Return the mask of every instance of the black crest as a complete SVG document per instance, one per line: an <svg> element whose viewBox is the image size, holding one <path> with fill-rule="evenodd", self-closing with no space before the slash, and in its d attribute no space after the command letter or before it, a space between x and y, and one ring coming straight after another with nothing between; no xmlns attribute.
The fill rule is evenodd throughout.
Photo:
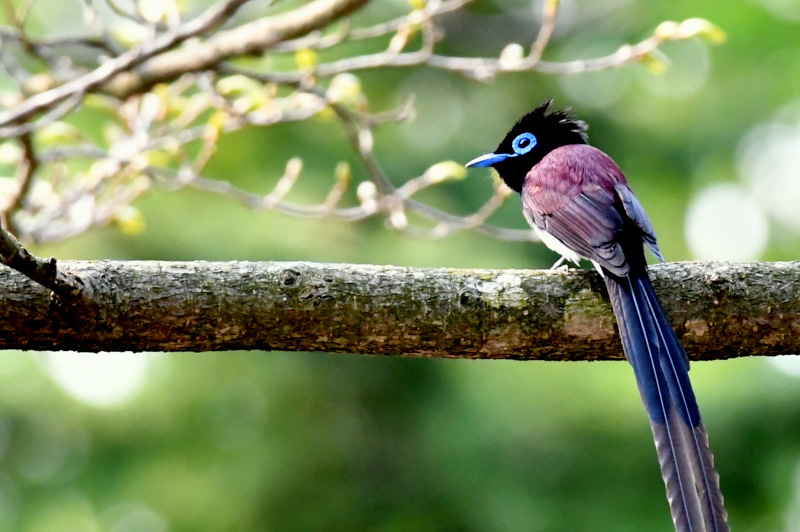
<svg viewBox="0 0 800 532"><path fill-rule="evenodd" d="M536 139L535 147L523 155L510 157L493 165L506 183L513 189L520 192L526 173L536 164L551 151L561 146L572 144L585 144L589 141L586 131L588 127L586 123L576 118L569 110L555 110L547 114L553 99L548 99L518 120L499 145L495 153L515 154L514 142L522 133L529 133L534 135Z"/></svg>
<svg viewBox="0 0 800 532"><path fill-rule="evenodd" d="M510 147L513 140L518 134L525 132L540 133L539 144L551 143L557 146L571 144L585 144L589 140L586 132L588 128L587 124L573 115L571 109L557 110L547 113L553 101L552 98L543 102L532 111L520 118L499 146L506 144Z"/></svg>

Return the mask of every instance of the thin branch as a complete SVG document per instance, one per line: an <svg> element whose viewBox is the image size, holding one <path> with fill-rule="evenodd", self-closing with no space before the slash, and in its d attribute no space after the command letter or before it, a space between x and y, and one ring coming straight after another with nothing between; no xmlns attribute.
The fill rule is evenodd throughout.
<svg viewBox="0 0 800 532"><path fill-rule="evenodd" d="M633 45L623 45L611 54L593 59L579 60L563 62L549 62L543 61L539 62L537 70L542 73L558 75L565 75L619 68L628 64L637 62L652 55L665 40L655 36L651 37Z"/></svg>
<svg viewBox="0 0 800 532"><path fill-rule="evenodd" d="M346 58L330 63L325 63L315 66L314 71L316 75L326 77L341 73L389 66L396 67L403 67L428 64L433 54L436 39L435 27L431 18L427 18L420 21L422 25L422 44L419 50L411 52L403 52L393 49L393 41L389 42L389 48L383 52Z"/></svg>
<svg viewBox="0 0 800 532"><path fill-rule="evenodd" d="M88 144L62 146L41 150L38 155L39 163L49 163L63 161L69 159L99 159L109 157L108 151L92 144Z"/></svg>
<svg viewBox="0 0 800 532"><path fill-rule="evenodd" d="M116 0L105 0L106 5L111 9L113 13L122 18L138 23L143 23L145 22L138 10L134 9L130 9L124 8L117 3Z"/></svg>
<svg viewBox="0 0 800 532"><path fill-rule="evenodd" d="M41 259L31 254L5 229L0 227L0 262L18 271L66 301L73 301L80 297L87 298L91 296L81 278L67 271L63 271L58 268L54 257L47 260ZM0 272L7 272L7 270L0 270Z"/></svg>
<svg viewBox="0 0 800 532"><path fill-rule="evenodd" d="M708 25L696 31L679 31L681 26L688 23L689 27L699 19L689 19L681 24L673 23L677 31L669 32L660 31L660 27L649 37L637 43L623 45L611 54L593 59L561 62L548 62L539 60L552 34L556 13L557 1L547 0L544 4L543 23L528 56L521 56L514 61L506 58L453 56L433 53L434 38L429 34L423 34L423 44L419 50L407 52L388 51L347 58L314 66L314 73L319 76L326 77L342 73L388 67L428 66L458 73L471 78L484 81L506 72L536 71L540 73L566 75L592 71L619 68L652 56L665 41L686 39L701 34L707 34L713 39L719 38L716 29ZM300 71L279 73L285 79L296 79L303 75ZM432 17L420 22L432 23Z"/></svg>
<svg viewBox="0 0 800 532"><path fill-rule="evenodd" d="M422 20L434 18L460 9L473 0L449 0L447 1L432 1L427 3L423 9L413 13L411 18L408 16L402 16L392 20L369 27L353 29L348 36L353 40L363 40L370 39L394 33L404 26L410 24L420 23Z"/></svg>
<svg viewBox="0 0 800 532"><path fill-rule="evenodd" d="M321 28L363 6L367 0L315 0L296 9L280 15L258 19L229 30L218 32L205 42L154 57L141 70L141 74L129 72L119 77L106 87L108 91L121 97L146 90L157 83L171 80L186 73L212 69L221 62L231 58L262 53L281 42L304 35Z"/></svg>
<svg viewBox="0 0 800 532"><path fill-rule="evenodd" d="M329 35L324 35L320 32L315 32L297 39L289 40L274 46L273 50L279 52L291 52L305 48L321 50L333 47L342 42L347 42L369 40L393 34L404 28L428 21L444 14L456 11L470 2L472 0L455 0L443 1L431 0L422 9L372 26L360 28L352 28L348 20L344 20L340 28Z"/></svg>
<svg viewBox="0 0 800 532"><path fill-rule="evenodd" d="M37 120L15 126L10 126L0 127L0 138L17 137L27 135L44 127L58 120L79 106L83 102L84 94L80 92L75 92L68 95L67 99L52 103L55 105L47 111L44 115ZM0 113L0 120L1 122L3 113ZM50 107L46 105L44 108ZM25 105L24 102L21 106Z"/></svg>
<svg viewBox="0 0 800 532"><path fill-rule="evenodd" d="M333 104L331 106L343 122L349 142L375 185L380 196L385 197L390 209L399 203L404 209L436 222L438 229L428 231L402 225L394 224L395 228L411 232L416 236L439 238L439 234L452 232L461 228L470 228L482 233L494 236L502 236L509 240L539 241L531 230L512 230L499 228L483 222L472 226L460 216L451 214L416 200L398 190L391 182L375 156L371 145L372 132L369 126L356 114L344 106ZM442 225L450 227L445 233L442 229ZM411 192L410 188L405 192Z"/></svg>
<svg viewBox="0 0 800 532"><path fill-rule="evenodd" d="M45 38L35 41L27 41L27 37L12 29L7 27L0 27L0 38L16 41L22 44L23 42L27 43L28 50L38 55L44 55L49 53L46 49L63 47L68 46L80 46L97 50L111 54L115 52L108 41L102 38L96 37L88 37L70 36L50 38Z"/></svg>
<svg viewBox="0 0 800 532"><path fill-rule="evenodd" d="M31 97L13 109L0 113L0 137L5 137L19 135L20 127L11 125L28 119L34 115L63 101L78 97L93 90L121 72L128 70L159 53L175 46L192 37L199 35L212 29L231 15L242 5L250 0L225 0L214 5L198 17L174 30L117 57L108 61L96 69L62 85ZM62 115L69 111L69 107L63 111Z"/></svg>
<svg viewBox="0 0 800 532"><path fill-rule="evenodd" d="M30 189L35 174L39 167L40 163L39 159L34 149L32 140L30 134L25 134L18 137L22 148L22 161L18 169L17 186L17 190L15 194L10 200L8 206L0 215L4 226L8 228L12 233L17 233L17 228L13 218L14 212L21 208L22 204Z"/></svg>
<svg viewBox="0 0 800 532"><path fill-rule="evenodd" d="M291 52L295 52L302 49L311 48L318 50L331 48L345 41L350 33L349 29L350 23L346 18L337 30L328 35L324 35L322 30L317 30L307 35L275 44L272 48L273 51L281 53Z"/></svg>
<svg viewBox="0 0 800 532"><path fill-rule="evenodd" d="M551 38L555 25L555 21L559 0L544 0L543 11L543 18L539 33L531 49L528 60L532 65L538 64L545 49Z"/></svg>

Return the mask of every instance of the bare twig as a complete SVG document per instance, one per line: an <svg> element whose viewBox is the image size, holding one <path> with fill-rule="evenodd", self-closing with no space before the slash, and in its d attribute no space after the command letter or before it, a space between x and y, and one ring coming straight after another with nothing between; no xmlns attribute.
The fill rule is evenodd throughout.
<svg viewBox="0 0 800 532"><path fill-rule="evenodd" d="M123 96L144 91L159 82L171 80L185 73L211 69L223 61L234 57L258 54L283 41L304 35L322 27L362 6L368 0L315 0L292 11L279 15L258 19L230 30L219 32L203 43L154 57L142 70L141 74L128 73L115 80L106 89L115 94Z"/></svg>
<svg viewBox="0 0 800 532"><path fill-rule="evenodd" d="M535 41L532 46L529 56L527 59L532 65L538 64L545 49L550 40L555 26L555 22L558 6L558 0L544 0L543 11L543 18L539 33Z"/></svg>
<svg viewBox="0 0 800 532"><path fill-rule="evenodd" d="M161 36L114 59L107 62L96 69L80 77L55 88L33 96L13 109L0 113L0 137L20 135L18 126L11 125L24 120L65 100L71 99L91 91L119 73L130 69L159 53L173 47L190 38L210 30L227 18L249 0L225 0L214 5L201 15L173 31ZM68 112L69 108L62 113Z"/></svg>
<svg viewBox="0 0 800 532"><path fill-rule="evenodd" d="M116 51L106 39L95 37L89 37L71 36L51 38L43 38L37 41L30 41L16 29L16 31L6 27L0 27L0 38L15 41L21 43L25 42L29 51L35 54L44 55L51 53L48 49L70 46L80 46L112 54Z"/></svg>
<svg viewBox="0 0 800 532"><path fill-rule="evenodd" d="M17 137L26 135L58 120L71 111L78 107L83 100L84 94L80 92L75 92L68 95L67 99L53 102L53 107L48 110L42 117L35 121L13 126L0 127L0 138L7 137ZM2 118L2 113L0 113L0 121Z"/></svg>
<svg viewBox="0 0 800 532"><path fill-rule="evenodd" d="M91 296L86 290L86 286L79 277L66 271L59 270L55 259L43 260L31 254L8 232L4 228L0 228L0 262L16 270L45 287L51 290L58 296L68 301L80 296L85 298Z"/></svg>
<svg viewBox="0 0 800 532"><path fill-rule="evenodd" d="M362 40L375 38L394 33L404 26L410 24L418 23L425 19L430 19L459 10L473 0L446 0L444 1L432 1L427 3L422 9L415 12L410 16L399 17L392 20L369 27L353 29L349 34L349 37L354 40Z"/></svg>
<svg viewBox="0 0 800 532"><path fill-rule="evenodd" d="M15 194L10 200L7 207L0 215L4 226L8 228L12 233L16 233L17 229L13 217L14 212L19 209L32 184L34 175L39 167L39 160L35 152L30 134L25 134L18 137L22 148L22 161L18 169L17 186L17 190Z"/></svg>

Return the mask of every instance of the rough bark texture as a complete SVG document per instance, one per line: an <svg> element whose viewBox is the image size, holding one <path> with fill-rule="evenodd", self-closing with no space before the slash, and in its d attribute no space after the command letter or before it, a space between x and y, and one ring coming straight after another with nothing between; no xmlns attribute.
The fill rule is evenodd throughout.
<svg viewBox="0 0 800 532"><path fill-rule="evenodd" d="M80 277L92 293L91 301L65 302L20 274L4 267L0 272L0 348L96 351L201 351L253 349L447 357L570 360L622 359L622 352L601 278L593 271L557 271L420 269L348 264L216 262L99 262L63 262L58 265ZM651 268L654 285L683 344L693 359L716 359L750 355L800 354L800 262L784 263L674 263Z"/></svg>

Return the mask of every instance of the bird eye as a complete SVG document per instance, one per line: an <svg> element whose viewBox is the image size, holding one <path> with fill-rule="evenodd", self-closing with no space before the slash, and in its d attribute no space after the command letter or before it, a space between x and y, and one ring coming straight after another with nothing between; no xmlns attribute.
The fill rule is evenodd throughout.
<svg viewBox="0 0 800 532"><path fill-rule="evenodd" d="M531 133L526 132L519 135L514 139L512 143L512 147L517 155L522 155L527 153L536 146L537 140L535 136Z"/></svg>

